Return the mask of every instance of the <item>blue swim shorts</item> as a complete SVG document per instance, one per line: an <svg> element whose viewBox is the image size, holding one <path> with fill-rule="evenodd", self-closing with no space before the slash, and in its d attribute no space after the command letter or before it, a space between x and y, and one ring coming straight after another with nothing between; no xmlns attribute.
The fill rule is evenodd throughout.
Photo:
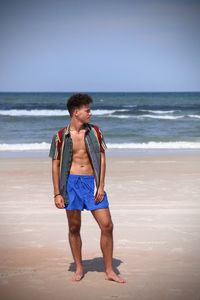
<svg viewBox="0 0 200 300"><path fill-rule="evenodd" d="M94 196L95 188L95 184L94 175L87 175L69 174L67 182L67 193L68 203L65 207L65 209L70 210L85 210L83 209L90 210L90 211L102 208L107 208L110 206L109 205L106 192L104 192L104 197L102 201L97 203L96 204Z"/></svg>

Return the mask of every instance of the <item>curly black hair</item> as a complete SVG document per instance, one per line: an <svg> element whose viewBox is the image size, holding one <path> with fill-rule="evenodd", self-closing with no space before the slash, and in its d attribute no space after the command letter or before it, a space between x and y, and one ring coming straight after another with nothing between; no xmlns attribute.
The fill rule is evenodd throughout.
<svg viewBox="0 0 200 300"><path fill-rule="evenodd" d="M67 108L69 112L70 116L72 116L73 112L76 108L80 108L82 105L86 105L91 103L93 102L92 98L88 94L82 93L77 93L70 96L70 97L67 102Z"/></svg>

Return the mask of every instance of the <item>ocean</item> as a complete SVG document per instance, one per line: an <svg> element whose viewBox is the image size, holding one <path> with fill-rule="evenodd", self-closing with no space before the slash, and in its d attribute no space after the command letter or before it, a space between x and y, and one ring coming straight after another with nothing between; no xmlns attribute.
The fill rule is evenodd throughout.
<svg viewBox="0 0 200 300"><path fill-rule="evenodd" d="M113 93L89 93L93 99L91 124L97 124L102 129L108 149L196 149L200 149L200 93L127 93ZM65 93L31 92L29 93L0 93L0 151L41 151L49 149L52 137L55 132L69 123L70 119L66 107L67 98L73 93Z"/></svg>

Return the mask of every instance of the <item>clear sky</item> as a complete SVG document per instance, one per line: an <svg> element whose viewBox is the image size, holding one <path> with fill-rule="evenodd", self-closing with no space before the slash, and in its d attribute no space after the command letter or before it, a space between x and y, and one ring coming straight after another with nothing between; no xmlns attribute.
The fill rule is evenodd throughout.
<svg viewBox="0 0 200 300"><path fill-rule="evenodd" d="M148 0L144 1L126 0L102 0L98 1L80 0L0 0L0 91L127 91L200 91L200 1L187 0Z"/></svg>

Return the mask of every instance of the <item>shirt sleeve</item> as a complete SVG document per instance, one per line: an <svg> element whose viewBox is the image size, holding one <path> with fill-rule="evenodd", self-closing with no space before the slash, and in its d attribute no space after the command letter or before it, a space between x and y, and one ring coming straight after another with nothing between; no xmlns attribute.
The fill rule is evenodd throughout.
<svg viewBox="0 0 200 300"><path fill-rule="evenodd" d="M61 146L61 142L59 138L58 133L57 133L53 136L52 140L49 153L49 158L50 156L53 160L57 159L55 160L60 160L60 154Z"/></svg>

